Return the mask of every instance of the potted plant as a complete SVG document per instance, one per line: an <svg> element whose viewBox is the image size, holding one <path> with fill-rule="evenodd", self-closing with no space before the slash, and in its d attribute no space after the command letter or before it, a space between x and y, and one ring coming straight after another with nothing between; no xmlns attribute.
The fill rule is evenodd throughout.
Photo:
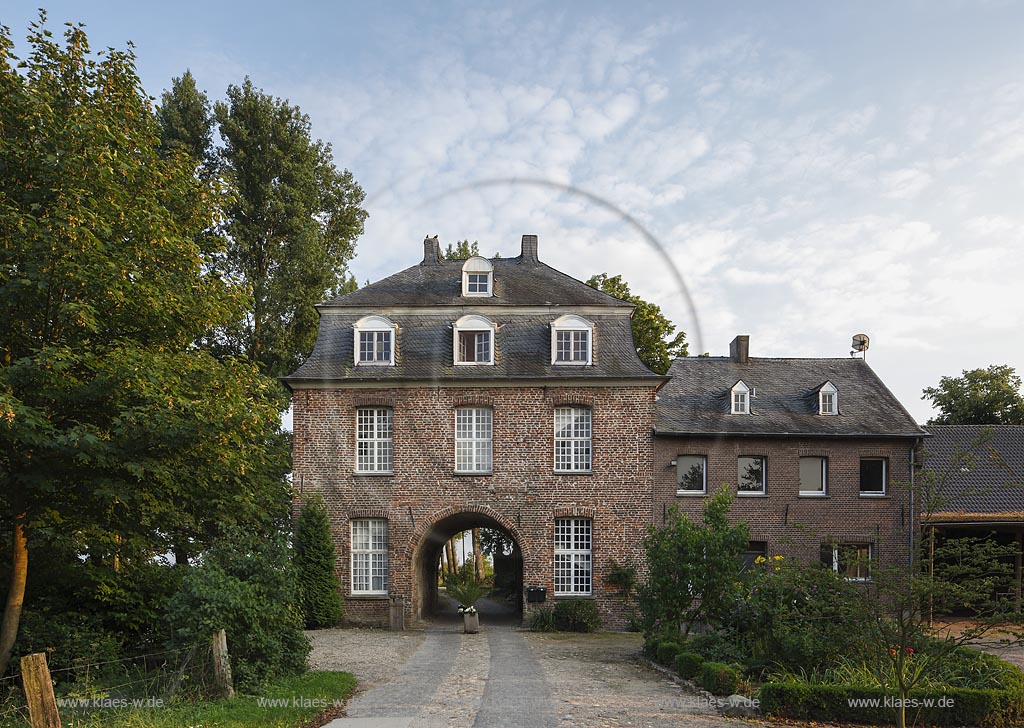
<svg viewBox="0 0 1024 728"><path fill-rule="evenodd" d="M453 579L446 581L447 595L459 602L460 606L458 612L464 616L464 631L468 634L474 634L479 632L479 614L475 604L478 600L490 592L491 586L487 581L468 578L463 580Z"/></svg>

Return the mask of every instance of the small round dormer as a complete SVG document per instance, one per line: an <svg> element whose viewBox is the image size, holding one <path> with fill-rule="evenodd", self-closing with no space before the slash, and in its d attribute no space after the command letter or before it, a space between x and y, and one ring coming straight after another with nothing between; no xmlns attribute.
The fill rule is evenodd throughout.
<svg viewBox="0 0 1024 728"><path fill-rule="evenodd" d="M491 297L493 293L493 266L490 261L480 256L473 256L465 261L462 270L462 296L467 297Z"/></svg>

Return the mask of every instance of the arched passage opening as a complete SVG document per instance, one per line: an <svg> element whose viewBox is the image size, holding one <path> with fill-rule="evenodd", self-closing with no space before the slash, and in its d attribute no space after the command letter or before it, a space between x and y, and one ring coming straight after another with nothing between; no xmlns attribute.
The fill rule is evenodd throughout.
<svg viewBox="0 0 1024 728"><path fill-rule="evenodd" d="M510 527L491 515L479 512L459 512L440 518L422 534L416 547L413 559L413 606L419 619L431 618L444 606L439 587L443 580L445 567L463 567L467 559L471 562L464 568L472 570L475 555L468 549L459 550L454 554L455 564L448 546L454 537L480 528L483 553L488 563L485 568L494 585L492 601L507 604L512 612L520 615L523 602L523 549L520 540Z"/></svg>

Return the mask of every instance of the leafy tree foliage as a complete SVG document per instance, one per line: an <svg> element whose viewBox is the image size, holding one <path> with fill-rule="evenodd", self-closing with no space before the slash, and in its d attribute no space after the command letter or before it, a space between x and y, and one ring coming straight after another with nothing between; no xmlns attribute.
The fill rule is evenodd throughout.
<svg viewBox="0 0 1024 728"><path fill-rule="evenodd" d="M367 214L360 206L365 195L349 171L336 170L330 145L312 138L310 120L299 108L256 89L248 78L239 86L229 86L225 100L214 103L211 117L208 98L196 88L194 79L188 73L174 80L171 89L162 96L159 114L165 147L182 147L214 172L230 189L220 227L227 237L227 248L212 259L213 268L230 280L245 285L247 292L243 311L206 342L219 355L246 356L259 363L262 371L274 377L292 372L313 347L319 320L314 305L355 288L355 282L346 269ZM212 147L212 129L216 126L223 145Z"/></svg>
<svg viewBox="0 0 1024 728"><path fill-rule="evenodd" d="M0 511L13 544L11 578L0 634L0 674L6 665L18 626L31 553L58 554L94 571L95 600L107 599L110 615L130 612L132 572L182 541L208 542L228 523L272 534L287 515L288 438L279 430L280 388L249 362L231 358L219 360L194 345L205 333L241 317L244 299L234 287L204 264L224 242L201 232L214 226L217 189L196 174L194 161L182 154L162 154L159 128L137 76L132 51L111 50L93 57L83 28L69 25L60 44L45 27L45 14L29 31L30 54L23 62L14 57L8 30L0 31L0 320Z"/></svg>
<svg viewBox="0 0 1024 728"><path fill-rule="evenodd" d="M443 258L450 260L466 260L471 257L479 254L478 241L469 242L468 239L457 241L456 245L449 244L443 254Z"/></svg>
<svg viewBox="0 0 1024 728"><path fill-rule="evenodd" d="M304 634L296 580L289 551L281 533L261 540L237 531L230 531L204 554L202 564L192 568L184 577L180 589L167 604L167 620L175 631L171 646L182 647L207 644L214 631L225 628L235 684L240 691L252 692L271 678L304 672L310 645Z"/></svg>
<svg viewBox="0 0 1024 728"><path fill-rule="evenodd" d="M301 610L308 630L336 625L340 620L342 615L341 587L335 571L336 560L327 511L321 499L313 497L304 504L296 526L294 541L294 561L297 572Z"/></svg>
<svg viewBox="0 0 1024 728"><path fill-rule="evenodd" d="M964 370L960 377L941 377L938 387L928 387L923 390L923 399L930 400L940 413L931 419L930 424L993 425L1024 425L1024 397L1021 393L1021 380L1012 367L1004 365L993 365L985 369Z"/></svg>
<svg viewBox="0 0 1024 728"><path fill-rule="evenodd" d="M675 508L669 512L667 524L659 528L650 527L643 543L647 565L647 578L637 592L643 630L645 634L689 632L696 623L715 625L731 610L738 593L743 554L749 543L749 531L746 524L731 526L728 517L732 499L724 488L708 498L703 514L703 523L696 523Z"/></svg>
<svg viewBox="0 0 1024 728"><path fill-rule="evenodd" d="M632 303L636 306L632 319L632 325L634 341L639 356L652 370L660 374L665 374L675 358L688 355L688 346L685 332L675 333L677 327L665 317L658 305L650 303L632 294L627 283L618 275L611 277L604 273L594 276L586 281L588 285L612 296Z"/></svg>

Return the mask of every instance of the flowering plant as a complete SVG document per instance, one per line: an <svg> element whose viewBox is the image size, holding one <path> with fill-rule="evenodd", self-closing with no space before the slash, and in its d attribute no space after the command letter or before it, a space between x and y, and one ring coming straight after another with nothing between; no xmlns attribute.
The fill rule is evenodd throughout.
<svg viewBox="0 0 1024 728"><path fill-rule="evenodd" d="M458 609L458 613L464 615L473 615L478 613L476 607L471 605L467 607L461 605Z"/></svg>

